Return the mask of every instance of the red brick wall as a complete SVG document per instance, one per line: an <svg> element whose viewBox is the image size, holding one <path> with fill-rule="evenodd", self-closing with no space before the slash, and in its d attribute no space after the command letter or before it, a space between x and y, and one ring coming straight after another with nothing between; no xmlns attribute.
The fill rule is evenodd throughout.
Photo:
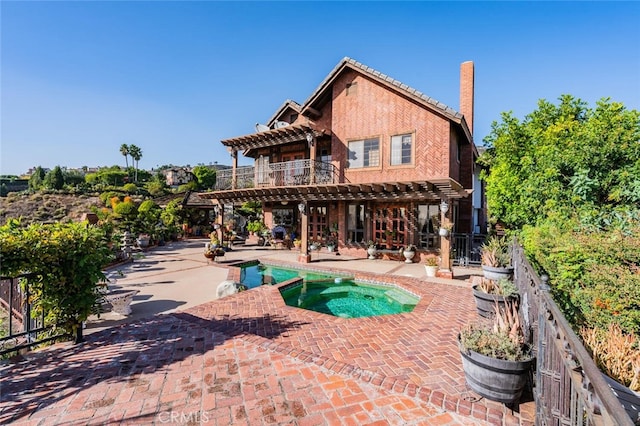
<svg viewBox="0 0 640 426"><path fill-rule="evenodd" d="M468 61L461 64L460 73L460 111L464 116L470 131L473 135L474 95L474 62Z"/></svg>
<svg viewBox="0 0 640 426"><path fill-rule="evenodd" d="M450 176L451 150L450 125L447 119L430 111L410 100L402 97L362 75L349 70L339 77L333 86L333 111L328 110L330 102L323 112L322 121L331 113L333 134L332 147L332 158L342 168L347 166L347 145L349 141L372 137L379 137L381 151L380 166L376 168L351 170L345 169L345 177L352 183L365 182L404 181L426 179L437 177ZM414 133L414 164L410 166L390 166L390 136L406 133ZM347 95L347 83L352 85Z"/></svg>

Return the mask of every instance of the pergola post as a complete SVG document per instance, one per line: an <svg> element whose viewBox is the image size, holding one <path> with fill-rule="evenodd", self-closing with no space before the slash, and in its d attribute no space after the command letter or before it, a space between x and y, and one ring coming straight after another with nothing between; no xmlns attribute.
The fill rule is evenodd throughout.
<svg viewBox="0 0 640 426"><path fill-rule="evenodd" d="M233 189L237 189L237 175L238 159L237 150L229 148L232 159L232 183L231 188Z"/></svg>
<svg viewBox="0 0 640 426"><path fill-rule="evenodd" d="M300 213L301 221L301 241L299 259L298 258L299 263L311 263L311 257L309 253L308 234L308 217L307 212L308 206L304 201L298 204L298 208Z"/></svg>
<svg viewBox="0 0 640 426"><path fill-rule="evenodd" d="M440 235L440 244L441 258L440 267L437 272L438 277L453 279L453 273L451 267L451 260L450 256L451 248L451 239L452 235L450 231L446 236ZM441 227L447 229L451 229L451 223L448 214L451 209L449 208L449 204L446 199L443 199L440 205L441 219Z"/></svg>

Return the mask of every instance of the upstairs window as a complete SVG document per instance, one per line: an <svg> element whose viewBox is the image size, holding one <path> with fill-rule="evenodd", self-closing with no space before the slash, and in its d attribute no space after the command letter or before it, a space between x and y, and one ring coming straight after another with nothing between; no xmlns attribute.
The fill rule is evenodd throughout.
<svg viewBox="0 0 640 426"><path fill-rule="evenodd" d="M391 166L400 165L408 165L413 163L413 139L411 134L406 134L402 135L392 136L391 141Z"/></svg>
<svg viewBox="0 0 640 426"><path fill-rule="evenodd" d="M348 147L349 168L355 168L378 167L380 164L380 158L379 139L376 138L362 140L349 142Z"/></svg>

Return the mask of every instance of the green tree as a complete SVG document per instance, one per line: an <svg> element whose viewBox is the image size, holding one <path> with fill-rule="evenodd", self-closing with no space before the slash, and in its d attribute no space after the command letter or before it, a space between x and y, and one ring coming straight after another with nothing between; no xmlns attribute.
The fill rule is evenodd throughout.
<svg viewBox="0 0 640 426"><path fill-rule="evenodd" d="M120 152L125 158L125 162L126 166L125 169L127 169L129 168L128 163L128 157L130 153L129 150L129 146L126 144L122 144L120 147Z"/></svg>
<svg viewBox="0 0 640 426"><path fill-rule="evenodd" d="M136 181L137 183L138 177L138 165L139 161L142 157L142 151L138 146L131 144L133 145L129 145L129 154L131 155L132 159L135 163L135 174L134 181Z"/></svg>
<svg viewBox="0 0 640 426"><path fill-rule="evenodd" d="M38 191L42 186L44 182L45 176L46 174L44 170L41 166L37 166L34 172L29 179L29 190L33 192Z"/></svg>
<svg viewBox="0 0 640 426"><path fill-rule="evenodd" d="M216 180L216 171L204 165L198 165L193 168L193 173L196 177L198 182L198 189L204 190L205 189L211 189L215 186Z"/></svg>
<svg viewBox="0 0 640 426"><path fill-rule="evenodd" d="M598 228L615 222L617 217L623 219L637 210L640 199L640 112L626 109L622 104L602 98L592 110L582 101L563 94L558 105L540 99L537 109L520 121L510 113L503 113L501 123L492 123L492 130L485 140L487 149L480 160L490 170L484 176L489 213L510 229L518 229L527 224L533 225L551 218L566 219L577 213L585 221Z"/></svg>
<svg viewBox="0 0 640 426"><path fill-rule="evenodd" d="M59 190L63 188L64 184L64 179L62 171L60 167L56 166L53 170L49 171L46 175L44 181L44 186L50 189Z"/></svg>

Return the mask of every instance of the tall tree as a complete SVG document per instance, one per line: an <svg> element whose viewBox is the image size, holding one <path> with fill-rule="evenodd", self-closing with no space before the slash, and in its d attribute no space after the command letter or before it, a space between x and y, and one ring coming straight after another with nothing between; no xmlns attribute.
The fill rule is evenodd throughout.
<svg viewBox="0 0 640 426"><path fill-rule="evenodd" d="M131 155L132 159L135 163L135 177L134 179L137 183L138 175L138 163L139 161L142 157L142 151L138 146L131 144L133 145L129 145L129 154Z"/></svg>
<svg viewBox="0 0 640 426"><path fill-rule="evenodd" d="M640 200L640 111L627 110L622 104L605 99L598 101L595 108L588 108L586 103L569 95L562 95L558 106L540 99L537 109L520 121L508 113L502 113L502 123L493 122L491 133L484 139L487 150L480 161L489 167L484 179L487 183L487 201L490 214L510 229L519 229L525 225L534 225L550 218L558 219L579 216L582 223L590 222L595 227L607 226L615 218L636 214Z"/></svg>
<svg viewBox="0 0 640 426"><path fill-rule="evenodd" d="M52 189L58 190L63 188L64 184L64 179L62 171L59 166L55 166L53 170L49 171L46 175L44 180L44 184L47 188Z"/></svg>
<svg viewBox="0 0 640 426"><path fill-rule="evenodd" d="M30 191L36 191L40 189L44 182L44 179L46 174L44 170L41 166L37 166L34 172L29 179L29 183L28 183Z"/></svg>
<svg viewBox="0 0 640 426"><path fill-rule="evenodd" d="M126 169L128 169L128 156L130 153L130 149L129 145L125 144L122 144L120 147L120 153L125 157Z"/></svg>

